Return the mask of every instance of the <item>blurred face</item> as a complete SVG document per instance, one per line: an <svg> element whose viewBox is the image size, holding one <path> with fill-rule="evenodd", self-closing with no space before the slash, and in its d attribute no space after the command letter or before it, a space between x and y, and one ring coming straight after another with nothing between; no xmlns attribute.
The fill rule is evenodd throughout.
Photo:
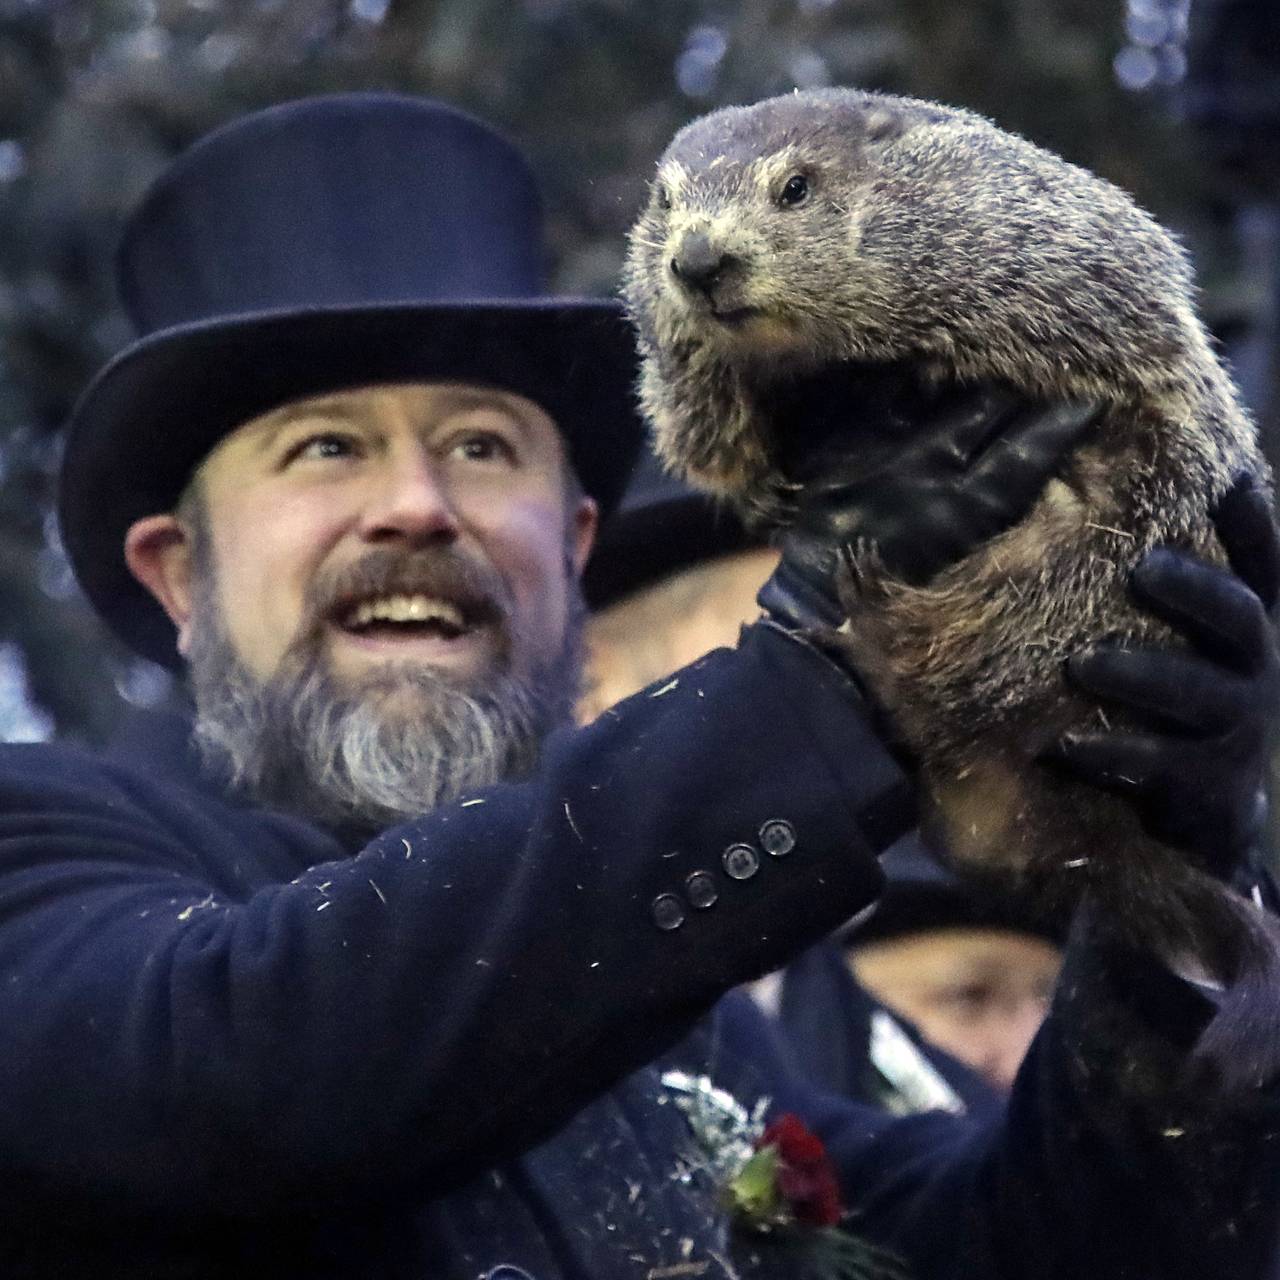
<svg viewBox="0 0 1280 1280"><path fill-rule="evenodd" d="M585 723L654 681L694 661L716 647L735 645L741 626L759 617L760 610L754 597L777 563L779 552L769 548L756 548L730 553L677 572L592 615L586 624L588 687L578 707L578 718Z"/></svg>
<svg viewBox="0 0 1280 1280"><path fill-rule="evenodd" d="M507 392L456 383L367 387L295 402L240 426L209 455L180 514L149 517L131 528L125 547L134 572L160 599L179 628L179 648L188 657L197 707L197 740L235 783L263 800L328 821L382 825L531 767L544 732L567 717L578 685L579 574L594 534L595 508L572 484L557 427L537 405Z"/></svg>
<svg viewBox="0 0 1280 1280"><path fill-rule="evenodd" d="M978 1072L999 1089L1007 1090L1046 1012L1060 965L1060 953L1051 944L1028 934L992 929L957 928L932 930L857 947L848 954L853 976L879 1001L914 1025L925 1038Z"/></svg>

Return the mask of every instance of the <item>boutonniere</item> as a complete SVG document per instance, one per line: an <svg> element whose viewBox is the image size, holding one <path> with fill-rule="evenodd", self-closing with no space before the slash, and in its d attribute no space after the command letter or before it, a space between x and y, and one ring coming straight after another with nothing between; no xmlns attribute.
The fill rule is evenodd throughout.
<svg viewBox="0 0 1280 1280"><path fill-rule="evenodd" d="M762 1118L768 1102L764 1099L752 1112L706 1077L675 1071L663 1074L662 1082L686 1117L706 1159L706 1167L720 1188L720 1199L733 1218L736 1227L772 1247L788 1250L788 1264L797 1280L908 1280L899 1259L849 1231L835 1171L822 1141L794 1113L784 1113L766 1125Z"/></svg>

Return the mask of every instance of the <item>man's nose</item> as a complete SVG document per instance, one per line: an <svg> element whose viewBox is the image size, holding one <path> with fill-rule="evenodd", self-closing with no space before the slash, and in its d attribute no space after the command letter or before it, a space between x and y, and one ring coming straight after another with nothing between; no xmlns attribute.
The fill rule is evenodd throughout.
<svg viewBox="0 0 1280 1280"><path fill-rule="evenodd" d="M390 462L374 480L362 513L361 534L367 541L452 542L459 532L459 521L448 487L433 461L425 456L410 459L402 458Z"/></svg>

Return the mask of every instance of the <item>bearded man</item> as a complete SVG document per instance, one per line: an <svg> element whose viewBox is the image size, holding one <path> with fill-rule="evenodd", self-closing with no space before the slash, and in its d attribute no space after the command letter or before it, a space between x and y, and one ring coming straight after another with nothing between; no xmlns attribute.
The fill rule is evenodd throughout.
<svg viewBox="0 0 1280 1280"><path fill-rule="evenodd" d="M0 752L0 1247L5 1277L424 1277L565 1280L804 1274L820 1252L869 1274L942 1277L1265 1275L1280 1193L1275 1084L1191 1107L1183 1084L1212 996L1082 925L1059 998L999 1126L933 1115L898 1121L804 1092L780 1067L750 1009L721 997L778 965L871 902L881 881L874 855L911 825L910 779L882 742L854 685L799 630L832 581L822 536L788 547L765 596L775 617L580 731L560 730L576 692L579 577L599 516L616 502L637 444L628 331L614 305L543 297L536 192L519 154L479 122L420 99L356 94L303 101L245 118L199 143L163 176L128 226L121 255L121 296L144 335L101 372L75 411L62 480L63 539L90 600L139 651L191 670L203 771L43 745ZM943 566L1020 516L1095 412L1090 406L1024 406L983 389L924 410L918 433L935 444L900 461L901 507L876 520L852 495L826 490L808 527ZM1168 554L1147 566L1143 589L1217 654L1178 660L1178 687L1231 713L1209 733L1140 736L1146 754L1207 770L1230 749L1236 767L1196 808L1226 852L1248 833L1278 664L1257 590L1274 591L1275 539L1257 495L1239 494L1222 525L1245 580ZM781 1168L762 1224L727 1208L726 1184L767 1111L802 1111L827 1141L852 1218L791 1120ZM1112 669L1109 690L1139 704L1169 682L1168 654ZM1113 769L1128 743L1092 743Z"/></svg>

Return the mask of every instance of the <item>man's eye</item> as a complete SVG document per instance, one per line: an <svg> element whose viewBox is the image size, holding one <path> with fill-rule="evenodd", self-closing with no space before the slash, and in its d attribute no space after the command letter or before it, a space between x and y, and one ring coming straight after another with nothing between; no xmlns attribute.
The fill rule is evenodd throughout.
<svg viewBox="0 0 1280 1280"><path fill-rule="evenodd" d="M955 1014L968 1017L976 1016L988 1006L992 998L992 991L982 984L967 984L944 989L938 993L938 1003Z"/></svg>
<svg viewBox="0 0 1280 1280"><path fill-rule="evenodd" d="M453 448L456 453L470 461L484 462L495 461L511 462L515 460L515 453L511 444L502 436L494 432L471 432L454 442Z"/></svg>
<svg viewBox="0 0 1280 1280"><path fill-rule="evenodd" d="M357 451L357 445L354 439L341 433L325 432L309 436L297 442L288 449L284 461L286 465L293 462L303 460L326 460L354 456Z"/></svg>

